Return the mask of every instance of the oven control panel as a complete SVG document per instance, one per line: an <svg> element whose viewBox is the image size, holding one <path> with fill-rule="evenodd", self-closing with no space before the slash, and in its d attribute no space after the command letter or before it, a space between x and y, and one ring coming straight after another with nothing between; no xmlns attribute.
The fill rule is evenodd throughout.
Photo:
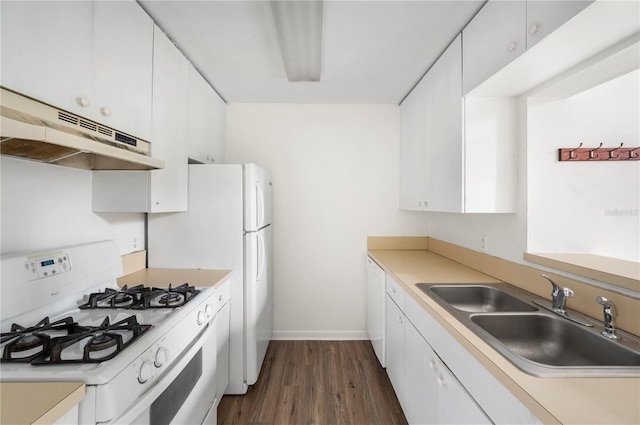
<svg viewBox="0 0 640 425"><path fill-rule="evenodd" d="M27 257L25 264L25 269L30 281L41 279L67 272L71 270L71 263L69 255L62 251Z"/></svg>

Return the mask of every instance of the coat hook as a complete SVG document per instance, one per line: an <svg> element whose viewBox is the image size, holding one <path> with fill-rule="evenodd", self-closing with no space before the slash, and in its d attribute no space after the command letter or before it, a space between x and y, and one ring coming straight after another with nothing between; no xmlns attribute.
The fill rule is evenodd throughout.
<svg viewBox="0 0 640 425"><path fill-rule="evenodd" d="M618 158L618 155L615 155L612 153L621 148L622 148L623 144L622 141L619 147L609 150L609 158Z"/></svg>
<svg viewBox="0 0 640 425"><path fill-rule="evenodd" d="M576 156L575 157L574 152L581 148L583 144L584 143L580 142L579 146L576 148L570 151L569 152L569 157L573 159L577 157Z"/></svg>
<svg viewBox="0 0 640 425"><path fill-rule="evenodd" d="M598 156L593 153L598 149L602 147L603 144L602 141L598 147L593 149L589 151L589 158L592 159L597 158L595 157Z"/></svg>

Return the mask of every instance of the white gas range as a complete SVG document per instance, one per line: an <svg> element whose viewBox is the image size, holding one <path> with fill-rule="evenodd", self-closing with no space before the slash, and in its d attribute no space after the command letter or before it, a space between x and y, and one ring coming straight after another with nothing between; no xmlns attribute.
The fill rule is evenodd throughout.
<svg viewBox="0 0 640 425"><path fill-rule="evenodd" d="M85 381L87 394L79 407L79 423L139 423L158 424L181 423L215 423L214 401L216 344L213 324L217 302L214 288L197 288L178 282L170 288L119 288L115 280L122 275L122 263L116 244L111 240L35 253L8 255L2 257L0 328L2 332L0 374L2 381Z"/></svg>

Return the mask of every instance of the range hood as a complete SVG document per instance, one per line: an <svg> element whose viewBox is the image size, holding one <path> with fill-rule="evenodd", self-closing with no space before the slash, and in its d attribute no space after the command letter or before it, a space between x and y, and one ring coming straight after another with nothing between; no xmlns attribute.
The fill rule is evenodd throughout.
<svg viewBox="0 0 640 425"><path fill-rule="evenodd" d="M118 131L111 128L3 88L1 88L0 99L0 154L37 161L78 168L100 170L147 170L164 168L164 162L149 156L150 144L146 141Z"/></svg>

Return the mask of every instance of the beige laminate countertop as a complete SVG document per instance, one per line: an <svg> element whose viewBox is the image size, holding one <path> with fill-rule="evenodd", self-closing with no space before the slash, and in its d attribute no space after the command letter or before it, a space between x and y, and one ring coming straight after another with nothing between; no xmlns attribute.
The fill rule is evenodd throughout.
<svg viewBox="0 0 640 425"><path fill-rule="evenodd" d="M373 249L368 252L380 266L393 275L406 289L409 294L418 302L531 411L544 423L583 424L640 424L640 378L541 378L528 375L518 369L428 296L415 286L418 282L435 283L488 283L500 281L483 273L427 250L397 250Z"/></svg>
<svg viewBox="0 0 640 425"><path fill-rule="evenodd" d="M147 286L166 287L170 284L174 287L187 283L192 286L199 287L217 287L227 278L231 275L232 271L228 270L190 269L160 268L146 268L133 273L128 274L118 279L118 285L122 286L126 285L131 286L142 284Z"/></svg>
<svg viewBox="0 0 640 425"><path fill-rule="evenodd" d="M85 384L81 382L31 382L27 383L9 382L1 382L0 387L0 423L8 425L37 424L52 424L63 417L66 413L77 405L85 396Z"/></svg>

